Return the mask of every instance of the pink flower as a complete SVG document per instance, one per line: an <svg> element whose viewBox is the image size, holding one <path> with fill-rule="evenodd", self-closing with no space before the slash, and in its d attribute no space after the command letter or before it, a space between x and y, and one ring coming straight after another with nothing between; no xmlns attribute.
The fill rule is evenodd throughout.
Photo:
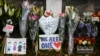
<svg viewBox="0 0 100 56"><path fill-rule="evenodd" d="M32 16L27 17L30 19L28 20L32 20Z"/></svg>
<svg viewBox="0 0 100 56"><path fill-rule="evenodd" d="M32 20L38 20L39 17L37 15L33 15L35 16L32 16Z"/></svg>
<svg viewBox="0 0 100 56"><path fill-rule="evenodd" d="M61 17L64 17L66 15L63 13L59 13L60 18Z"/></svg>
<svg viewBox="0 0 100 56"><path fill-rule="evenodd" d="M51 14L52 13L48 10L46 10L44 14L46 17L50 16Z"/></svg>

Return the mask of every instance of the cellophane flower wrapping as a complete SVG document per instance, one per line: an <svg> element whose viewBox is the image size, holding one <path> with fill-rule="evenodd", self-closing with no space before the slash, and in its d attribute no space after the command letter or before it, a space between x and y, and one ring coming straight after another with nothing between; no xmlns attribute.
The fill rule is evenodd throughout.
<svg viewBox="0 0 100 56"><path fill-rule="evenodd" d="M74 43L73 33L75 32L79 19L80 18L77 12L77 9L72 6L66 6L66 8L65 12L67 16L66 15L66 20L67 20L66 24L68 28L69 39L68 42L68 54L71 55L73 53Z"/></svg>
<svg viewBox="0 0 100 56"><path fill-rule="evenodd" d="M59 16L59 26L58 24L59 28L59 35L62 42L63 43L65 35L65 20L66 22L65 17L65 13L60 13Z"/></svg>
<svg viewBox="0 0 100 56"><path fill-rule="evenodd" d="M19 21L19 26L20 34L22 38L25 38L27 32L28 26L27 20L29 12L30 12L29 6L28 2L29 3L28 1L23 1L22 6L22 15L20 20Z"/></svg>

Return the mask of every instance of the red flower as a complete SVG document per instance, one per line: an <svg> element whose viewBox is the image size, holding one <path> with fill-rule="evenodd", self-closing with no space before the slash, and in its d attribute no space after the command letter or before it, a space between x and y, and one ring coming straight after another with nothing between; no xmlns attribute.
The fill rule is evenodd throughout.
<svg viewBox="0 0 100 56"><path fill-rule="evenodd" d="M97 17L97 14L95 13L91 15L94 17Z"/></svg>

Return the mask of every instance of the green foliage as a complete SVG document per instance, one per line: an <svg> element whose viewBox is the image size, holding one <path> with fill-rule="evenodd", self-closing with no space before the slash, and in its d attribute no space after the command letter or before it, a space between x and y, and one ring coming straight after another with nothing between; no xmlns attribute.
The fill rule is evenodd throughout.
<svg viewBox="0 0 100 56"><path fill-rule="evenodd" d="M2 23L1 26L5 26L6 22L6 20L11 19L12 19L14 27L15 26L19 23L18 22L20 17L21 12L21 8L17 8L13 5L15 4L10 3L6 3L9 1L5 0L0 0L0 22Z"/></svg>

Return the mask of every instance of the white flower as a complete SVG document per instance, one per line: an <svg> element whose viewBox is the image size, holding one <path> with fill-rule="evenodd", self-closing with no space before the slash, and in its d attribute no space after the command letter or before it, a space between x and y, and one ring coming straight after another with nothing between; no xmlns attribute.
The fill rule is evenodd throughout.
<svg viewBox="0 0 100 56"><path fill-rule="evenodd" d="M90 12L84 12L83 15L86 16L90 16L94 13Z"/></svg>
<svg viewBox="0 0 100 56"><path fill-rule="evenodd" d="M88 44L87 43L87 41L85 40L81 43L84 45Z"/></svg>
<svg viewBox="0 0 100 56"><path fill-rule="evenodd" d="M14 14L15 9L13 8L11 9L9 9L8 12L9 16L13 16Z"/></svg>
<svg viewBox="0 0 100 56"><path fill-rule="evenodd" d="M5 2L4 7L5 12L7 12L8 8L7 4Z"/></svg>
<svg viewBox="0 0 100 56"><path fill-rule="evenodd" d="M65 11L68 15L69 13L70 6L66 6L66 7Z"/></svg>
<svg viewBox="0 0 100 56"><path fill-rule="evenodd" d="M94 22L95 21L99 22L99 17L92 17L92 21Z"/></svg>
<svg viewBox="0 0 100 56"><path fill-rule="evenodd" d="M76 13L74 12L72 12L72 20L75 19Z"/></svg>

